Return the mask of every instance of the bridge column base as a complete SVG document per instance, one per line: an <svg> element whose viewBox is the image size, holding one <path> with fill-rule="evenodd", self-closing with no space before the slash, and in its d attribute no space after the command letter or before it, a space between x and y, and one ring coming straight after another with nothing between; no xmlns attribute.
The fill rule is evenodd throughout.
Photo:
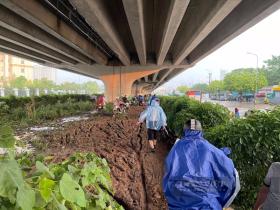
<svg viewBox="0 0 280 210"><path fill-rule="evenodd" d="M160 70L144 70L146 71L140 70L129 70L117 69L116 67L116 69L110 72L104 74L98 77L104 82L105 88L105 94L106 100L112 102L118 97L126 95L128 96L137 94L137 87L136 90L132 87L134 82L138 79L139 79L143 77L154 73Z"/></svg>

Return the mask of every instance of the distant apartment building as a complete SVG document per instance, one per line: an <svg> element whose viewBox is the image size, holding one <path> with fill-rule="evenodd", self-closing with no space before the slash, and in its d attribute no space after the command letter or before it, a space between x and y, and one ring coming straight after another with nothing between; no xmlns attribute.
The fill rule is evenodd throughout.
<svg viewBox="0 0 280 210"><path fill-rule="evenodd" d="M28 80L32 81L36 79L40 79L45 78L52 81L56 82L56 69L42 66L36 64L30 61L14 56L6 54L0 52L0 85L4 81L8 82L13 79L17 77L23 76Z"/></svg>
<svg viewBox="0 0 280 210"><path fill-rule="evenodd" d="M39 80L44 78L52 81L56 83L57 74L57 70L54 68L38 65L34 65L33 68L33 80L37 79Z"/></svg>

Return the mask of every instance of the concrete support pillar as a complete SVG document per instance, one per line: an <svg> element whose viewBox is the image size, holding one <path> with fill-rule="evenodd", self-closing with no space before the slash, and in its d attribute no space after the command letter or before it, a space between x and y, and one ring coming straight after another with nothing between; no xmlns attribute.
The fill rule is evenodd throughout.
<svg viewBox="0 0 280 210"><path fill-rule="evenodd" d="M132 87L134 82L138 79L140 78L156 72L160 70L159 69L155 70L127 70L120 68L115 68L115 69L109 72L104 73L104 74L99 76L99 80L100 79L104 82L105 88L105 96L107 101L114 101L116 97L119 97L125 95L129 96L132 95L132 92L134 88Z"/></svg>

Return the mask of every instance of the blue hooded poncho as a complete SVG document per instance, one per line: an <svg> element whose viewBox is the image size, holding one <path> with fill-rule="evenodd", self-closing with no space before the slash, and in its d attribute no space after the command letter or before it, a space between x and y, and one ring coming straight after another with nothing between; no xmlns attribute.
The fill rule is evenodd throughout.
<svg viewBox="0 0 280 210"><path fill-rule="evenodd" d="M166 158L165 173L163 181L163 190L170 210L221 210L234 192L235 188L235 170L232 160L227 157L222 150L215 147L203 138L201 131L186 129L184 132L184 137L175 144Z"/></svg>
<svg viewBox="0 0 280 210"><path fill-rule="evenodd" d="M152 99L151 104L145 111L141 113L139 120L141 122L143 122L146 118L146 126L148 129L159 130L164 126L166 125L166 116L163 110L160 106L158 101Z"/></svg>

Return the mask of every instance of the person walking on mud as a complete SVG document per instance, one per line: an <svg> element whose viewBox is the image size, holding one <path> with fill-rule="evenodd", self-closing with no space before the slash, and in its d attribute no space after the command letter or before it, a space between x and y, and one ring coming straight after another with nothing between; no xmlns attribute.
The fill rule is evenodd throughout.
<svg viewBox="0 0 280 210"><path fill-rule="evenodd" d="M163 190L170 210L189 209L197 210L201 209L206 210L221 210L228 207L232 202L240 189L240 185L238 173L234 167L233 161L227 157L231 152L229 148L218 149L203 138L201 123L198 120L192 119L186 122L185 124L183 137L173 146L166 159L165 164L165 174L163 180Z"/></svg>
<svg viewBox="0 0 280 210"><path fill-rule="evenodd" d="M162 129L167 125L166 123L167 119L165 113L160 105L160 101L157 97L155 99L151 101L151 105L147 107L147 109L140 114L140 116L139 120L137 124L139 125L145 121L146 119L146 124L148 137L149 145L151 149L151 152L155 152L155 148L157 143L157 139L159 134L160 129Z"/></svg>

